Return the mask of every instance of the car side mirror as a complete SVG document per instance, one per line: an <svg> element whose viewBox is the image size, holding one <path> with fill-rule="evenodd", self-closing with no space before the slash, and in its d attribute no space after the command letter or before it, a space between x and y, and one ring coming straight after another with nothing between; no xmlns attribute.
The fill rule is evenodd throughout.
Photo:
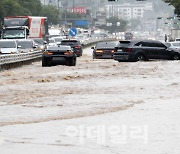
<svg viewBox="0 0 180 154"><path fill-rule="evenodd" d="M17 48L21 48L23 46L19 45L18 44Z"/></svg>
<svg viewBox="0 0 180 154"><path fill-rule="evenodd" d="M91 47L91 49L95 49L95 47Z"/></svg>

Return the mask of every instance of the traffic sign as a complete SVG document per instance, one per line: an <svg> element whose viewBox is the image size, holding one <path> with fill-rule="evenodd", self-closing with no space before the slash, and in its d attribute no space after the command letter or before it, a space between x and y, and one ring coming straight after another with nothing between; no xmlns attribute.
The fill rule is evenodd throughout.
<svg viewBox="0 0 180 154"><path fill-rule="evenodd" d="M77 29L75 28L71 28L69 31L69 35L72 36L76 36L77 32Z"/></svg>

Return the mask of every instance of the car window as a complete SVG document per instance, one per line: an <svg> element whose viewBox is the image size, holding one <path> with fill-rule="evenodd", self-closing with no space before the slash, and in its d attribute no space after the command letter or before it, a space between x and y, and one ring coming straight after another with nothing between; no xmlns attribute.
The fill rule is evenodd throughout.
<svg viewBox="0 0 180 154"><path fill-rule="evenodd" d="M169 43L165 43L166 46L169 47L172 45Z"/></svg>
<svg viewBox="0 0 180 154"><path fill-rule="evenodd" d="M117 45L116 44L115 42L99 42L98 44L97 42L96 48L113 48Z"/></svg>
<svg viewBox="0 0 180 154"><path fill-rule="evenodd" d="M13 41L4 41L0 42L0 48L16 48L16 43Z"/></svg>
<svg viewBox="0 0 180 154"><path fill-rule="evenodd" d="M172 42L173 46L180 47L180 43L176 42L177 43L173 43Z"/></svg>
<svg viewBox="0 0 180 154"><path fill-rule="evenodd" d="M73 40L74 41L69 40L67 41L61 41L61 45L79 45L81 44L77 41L75 41Z"/></svg>
<svg viewBox="0 0 180 154"><path fill-rule="evenodd" d="M33 42L27 41L18 41L18 46L21 46L22 49L31 48L33 48Z"/></svg>
<svg viewBox="0 0 180 154"><path fill-rule="evenodd" d="M55 40L53 39L49 39L49 43L55 43Z"/></svg>
<svg viewBox="0 0 180 154"><path fill-rule="evenodd" d="M55 42L61 42L62 40L62 38L54 38Z"/></svg>
<svg viewBox="0 0 180 154"><path fill-rule="evenodd" d="M119 41L118 47L128 47L131 43L131 41Z"/></svg>
<svg viewBox="0 0 180 154"><path fill-rule="evenodd" d="M160 43L153 43L153 47L158 47L162 48L166 47L164 44Z"/></svg>
<svg viewBox="0 0 180 154"><path fill-rule="evenodd" d="M154 47L153 43L149 42L142 42L142 47Z"/></svg>
<svg viewBox="0 0 180 154"><path fill-rule="evenodd" d="M142 46L142 42L139 42L134 45L135 46Z"/></svg>

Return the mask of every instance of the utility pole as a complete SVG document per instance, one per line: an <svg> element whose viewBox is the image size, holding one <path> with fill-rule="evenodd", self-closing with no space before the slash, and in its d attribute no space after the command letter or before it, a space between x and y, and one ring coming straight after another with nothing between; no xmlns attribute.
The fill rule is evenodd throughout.
<svg viewBox="0 0 180 154"><path fill-rule="evenodd" d="M73 1L73 6L72 13L74 13L74 9L75 5L74 0Z"/></svg>

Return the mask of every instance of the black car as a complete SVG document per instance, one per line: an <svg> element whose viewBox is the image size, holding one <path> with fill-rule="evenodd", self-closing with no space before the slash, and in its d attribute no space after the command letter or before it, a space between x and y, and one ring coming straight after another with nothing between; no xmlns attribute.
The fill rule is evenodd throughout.
<svg viewBox="0 0 180 154"><path fill-rule="evenodd" d="M113 57L114 51L115 45L116 47L116 42L98 42L95 47L91 47L92 50L93 48L93 59L112 59Z"/></svg>
<svg viewBox="0 0 180 154"><path fill-rule="evenodd" d="M71 49L72 47L74 51L77 56L78 57L82 56L83 50L82 51L82 46L79 40L73 39L64 39L61 41L61 45L66 45L71 46Z"/></svg>
<svg viewBox="0 0 180 154"><path fill-rule="evenodd" d="M117 47L115 47L115 52L113 58L118 61L136 61L154 59L160 59L175 60L179 60L180 58L180 52L176 51L178 50L171 49L169 48L159 41L151 40L132 40L130 41L119 41L119 43Z"/></svg>
<svg viewBox="0 0 180 154"><path fill-rule="evenodd" d="M70 66L75 66L76 64L76 55L70 46L52 46L48 47L43 53L42 58L42 65L43 67L48 66L59 64L62 64Z"/></svg>

